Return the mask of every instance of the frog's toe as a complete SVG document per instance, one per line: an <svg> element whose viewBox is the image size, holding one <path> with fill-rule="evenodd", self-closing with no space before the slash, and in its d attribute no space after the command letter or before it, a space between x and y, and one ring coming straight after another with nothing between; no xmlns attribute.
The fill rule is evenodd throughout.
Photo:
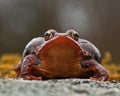
<svg viewBox="0 0 120 96"><path fill-rule="evenodd" d="M90 80L101 81L107 81L108 79L108 77L106 76L102 76L98 78L92 77L90 77Z"/></svg>
<svg viewBox="0 0 120 96"><path fill-rule="evenodd" d="M42 77L39 77L31 76L31 80L42 80Z"/></svg>
<svg viewBox="0 0 120 96"><path fill-rule="evenodd" d="M42 80L42 77L31 76L33 75L30 76L26 75L28 76L24 76L20 77L24 79L22 80Z"/></svg>

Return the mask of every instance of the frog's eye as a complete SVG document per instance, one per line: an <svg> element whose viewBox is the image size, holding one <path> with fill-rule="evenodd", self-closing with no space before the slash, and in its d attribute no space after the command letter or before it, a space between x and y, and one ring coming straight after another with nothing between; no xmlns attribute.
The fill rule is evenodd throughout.
<svg viewBox="0 0 120 96"><path fill-rule="evenodd" d="M49 31L45 32L44 34L45 38L47 35L49 37L51 34L51 32Z"/></svg>
<svg viewBox="0 0 120 96"><path fill-rule="evenodd" d="M49 40L54 34L55 36L56 31L53 29L52 29L48 30L48 31L44 33L44 36L45 40Z"/></svg>
<svg viewBox="0 0 120 96"><path fill-rule="evenodd" d="M79 33L74 30L68 30L67 32L69 33L72 38L74 38L77 42L79 38Z"/></svg>
<svg viewBox="0 0 120 96"><path fill-rule="evenodd" d="M75 31L74 31L72 35L74 35L72 36L78 38L79 37L79 33Z"/></svg>

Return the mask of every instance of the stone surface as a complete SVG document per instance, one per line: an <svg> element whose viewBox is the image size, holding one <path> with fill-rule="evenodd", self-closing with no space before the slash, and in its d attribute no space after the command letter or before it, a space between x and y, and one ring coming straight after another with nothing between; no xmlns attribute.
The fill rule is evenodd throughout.
<svg viewBox="0 0 120 96"><path fill-rule="evenodd" d="M4 79L0 79L0 96L120 96L120 82L116 81L98 82L100 81L92 81L84 79L66 79L56 80L38 81L32 81L22 80Z"/></svg>

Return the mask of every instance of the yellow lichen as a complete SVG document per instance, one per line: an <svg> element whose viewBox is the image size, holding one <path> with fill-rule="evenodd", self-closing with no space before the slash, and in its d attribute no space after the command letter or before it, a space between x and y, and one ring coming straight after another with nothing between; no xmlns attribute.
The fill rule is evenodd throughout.
<svg viewBox="0 0 120 96"><path fill-rule="evenodd" d="M110 75L109 80L120 80L120 65L118 64L113 63L112 61L112 57L110 53L108 52L106 52L103 59L102 58L102 63L104 67L108 70Z"/></svg>
<svg viewBox="0 0 120 96"><path fill-rule="evenodd" d="M15 75L15 71L14 70L15 66L19 63L21 59L21 55L17 54L5 54L1 56L0 59L0 77L9 78L16 76Z"/></svg>

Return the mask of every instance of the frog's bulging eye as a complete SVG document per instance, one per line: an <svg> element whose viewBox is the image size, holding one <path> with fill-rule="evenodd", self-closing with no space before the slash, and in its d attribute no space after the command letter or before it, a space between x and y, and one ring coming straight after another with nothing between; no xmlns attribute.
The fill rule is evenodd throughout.
<svg viewBox="0 0 120 96"><path fill-rule="evenodd" d="M48 32L45 32L44 36L47 37L45 36L50 36L51 34L51 32L49 30Z"/></svg>
<svg viewBox="0 0 120 96"><path fill-rule="evenodd" d="M68 30L67 33L73 38L77 41L78 41L79 37L79 33L74 30Z"/></svg>
<svg viewBox="0 0 120 96"><path fill-rule="evenodd" d="M52 29L48 30L48 31L44 33L44 37L46 41L50 39L54 34L55 36L56 30Z"/></svg>
<svg viewBox="0 0 120 96"><path fill-rule="evenodd" d="M75 30L72 35L73 35L73 37L77 42L79 38L79 32L78 34Z"/></svg>
<svg viewBox="0 0 120 96"><path fill-rule="evenodd" d="M73 34L73 37L79 37L79 33L75 32L73 32L72 36Z"/></svg>

